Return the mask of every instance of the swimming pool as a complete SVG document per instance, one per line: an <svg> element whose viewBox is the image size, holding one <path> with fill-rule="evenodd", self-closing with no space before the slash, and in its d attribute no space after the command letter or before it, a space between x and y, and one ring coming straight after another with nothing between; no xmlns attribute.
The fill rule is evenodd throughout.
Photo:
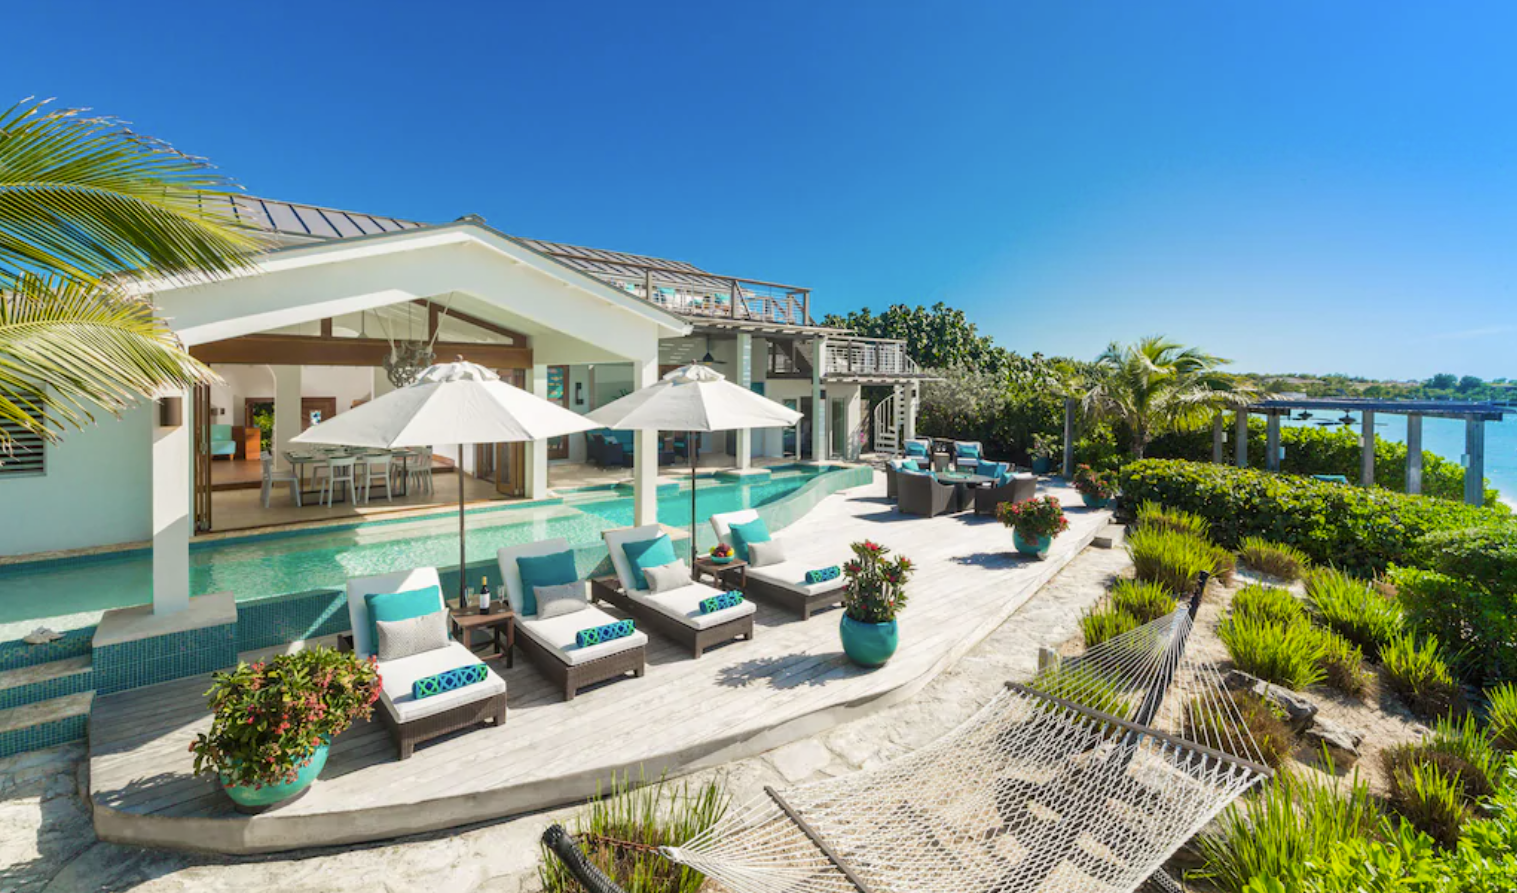
<svg viewBox="0 0 1517 893"><path fill-rule="evenodd" d="M190 555L191 592L196 595L230 590L240 602L311 590L341 588L347 578L421 566L456 567L458 553L457 514L444 513L420 519L371 522L341 528L193 543ZM0 567L0 623L86 613L151 602L152 557L148 549L128 552ZM499 547L561 536L577 547L599 546L602 531L631 525L634 512L632 495L608 490L571 493L564 503L470 510L466 542L470 563L491 560ZM798 466L775 469L770 479L745 482L700 478L697 511L702 521L717 513L768 505L795 493L813 480L850 472ZM687 529L691 520L689 480L659 494L657 515L662 523ZM710 540L709 524L702 524L701 541ZM497 574L491 574L491 586L498 585Z"/></svg>

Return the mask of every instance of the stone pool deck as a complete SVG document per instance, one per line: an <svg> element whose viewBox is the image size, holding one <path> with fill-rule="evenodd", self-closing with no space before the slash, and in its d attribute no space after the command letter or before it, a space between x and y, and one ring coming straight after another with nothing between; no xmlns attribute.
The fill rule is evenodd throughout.
<svg viewBox="0 0 1517 893"><path fill-rule="evenodd" d="M696 660L655 636L646 677L605 685L566 703L526 660L503 673L508 683L508 721L502 729L481 728L422 747L410 761L396 761L388 736L376 721L339 737L323 777L304 798L258 817L238 816L210 780L190 774L189 740L209 722L202 696L208 680L197 677L100 699L91 723L89 776L95 829L103 840L222 853L251 853L368 841L445 829L580 801L619 773L685 773L762 754L906 700L966 654L1021 607L1102 529L1108 513L1081 510L1073 490L1051 489L1071 506L1071 526L1045 562L1027 561L1009 551L1009 533L996 521L967 514L925 519L900 515L884 499L882 480L830 497L782 535L803 556L824 563L840 561L851 541L870 537L911 557L918 565L909 608L902 617L903 650L887 667L867 673L849 664L838 649L835 611L804 621L761 604L755 641L732 643Z"/></svg>

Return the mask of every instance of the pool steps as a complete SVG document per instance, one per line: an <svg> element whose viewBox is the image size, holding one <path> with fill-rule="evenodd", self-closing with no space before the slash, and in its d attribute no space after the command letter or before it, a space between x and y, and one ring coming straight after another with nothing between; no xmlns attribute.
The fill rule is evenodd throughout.
<svg viewBox="0 0 1517 893"><path fill-rule="evenodd" d="M91 656L84 655L34 663L0 672L0 758L85 738L88 716L94 695L94 674Z"/></svg>

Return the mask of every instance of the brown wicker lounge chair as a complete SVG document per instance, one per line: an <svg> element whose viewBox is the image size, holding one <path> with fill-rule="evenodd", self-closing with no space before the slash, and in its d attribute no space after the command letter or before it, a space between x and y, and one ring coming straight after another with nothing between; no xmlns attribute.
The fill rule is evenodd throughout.
<svg viewBox="0 0 1517 893"><path fill-rule="evenodd" d="M745 595L797 612L805 621L817 610L842 603L847 587L847 579L840 578L817 584L804 583L807 571L827 566L825 562L807 561L796 556L780 563L746 568ZM747 523L758 518L758 512L752 509L712 515L710 521L720 541L731 546L731 525ZM848 556L828 556L837 559L832 563L841 564Z"/></svg>
<svg viewBox="0 0 1517 893"><path fill-rule="evenodd" d="M1018 473L1007 483L1001 486L981 488L974 491L974 511L976 515L995 515L999 504L1005 502L1019 503L1031 499L1036 495L1037 477L1031 474Z"/></svg>
<svg viewBox="0 0 1517 893"><path fill-rule="evenodd" d="M898 475L898 508L901 513L929 517L961 510L959 488L954 485L940 482L930 473L903 473Z"/></svg>
<svg viewBox="0 0 1517 893"><path fill-rule="evenodd" d="M384 681L378 712L396 745L399 759L409 759L417 744L484 721L500 727L506 720L506 683L487 666L484 681L418 700L410 696L413 681L481 661L461 643L451 641L446 647L393 660L379 661L379 672ZM438 588L438 611L445 611L438 575L433 567L348 580L347 593L354 651L362 657L375 656L376 650L365 595L411 591L431 586Z"/></svg>
<svg viewBox="0 0 1517 893"><path fill-rule="evenodd" d="M735 639L753 640L755 606L746 601L736 606L705 614L700 611L700 602L724 591L696 581L675 589L655 593L637 588L623 545L655 538L663 532L659 524L602 531L617 576L614 581L610 578L596 579L592 588L593 597L604 600L634 616L638 622L678 642L691 651L692 657L699 658L708 647Z"/></svg>
<svg viewBox="0 0 1517 893"><path fill-rule="evenodd" d="M645 671L647 636L641 629L627 637L583 648L576 644L576 634L581 630L613 623L620 620L593 605L593 591L587 587L585 608L573 613L542 619L535 614L523 615L524 591L517 558L549 555L568 550L568 543L563 537L498 549L497 559L506 596L512 609L517 614L515 643L539 669L563 690L564 701L572 700L582 687L631 674L641 678Z"/></svg>

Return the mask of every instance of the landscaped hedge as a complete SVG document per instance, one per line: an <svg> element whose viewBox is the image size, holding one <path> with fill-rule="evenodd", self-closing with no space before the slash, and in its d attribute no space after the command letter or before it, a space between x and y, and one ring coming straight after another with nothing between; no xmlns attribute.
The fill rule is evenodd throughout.
<svg viewBox="0 0 1517 893"><path fill-rule="evenodd" d="M1201 515L1211 523L1213 540L1235 550L1243 538L1251 535L1298 547L1314 561L1358 573L1378 573L1392 563L1410 564L1414 546L1429 533L1501 524L1511 517L1504 509L1472 507L1450 501L1319 481L1306 477L1188 461L1147 459L1127 465L1122 471L1123 498L1129 505L1150 501Z"/></svg>
<svg viewBox="0 0 1517 893"><path fill-rule="evenodd" d="M1430 533L1415 544L1409 557L1410 566L1393 567L1389 575L1411 624L1420 631L1435 635L1456 654L1463 676L1484 685L1517 680L1517 523L1510 522L1481 528Z"/></svg>

